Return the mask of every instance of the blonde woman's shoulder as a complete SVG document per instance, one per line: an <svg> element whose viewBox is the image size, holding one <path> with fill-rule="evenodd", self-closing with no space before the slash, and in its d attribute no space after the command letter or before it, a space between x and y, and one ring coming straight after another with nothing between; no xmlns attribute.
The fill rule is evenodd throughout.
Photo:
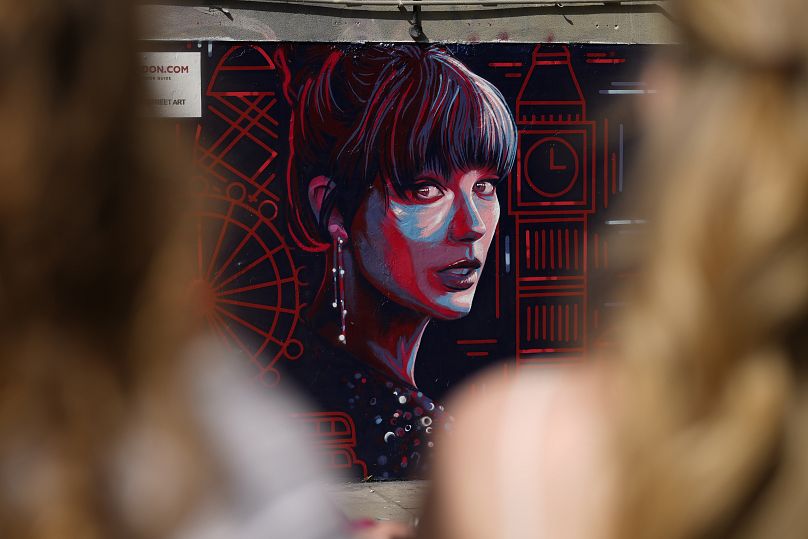
<svg viewBox="0 0 808 539"><path fill-rule="evenodd" d="M434 495L442 523L441 535L447 539L556 537L595 539L608 536L614 485L614 460L610 452L611 419L604 375L597 366L545 366L525 368L505 376L501 368L487 373L473 381L458 393L451 408L455 413L454 433L439 439Z"/></svg>

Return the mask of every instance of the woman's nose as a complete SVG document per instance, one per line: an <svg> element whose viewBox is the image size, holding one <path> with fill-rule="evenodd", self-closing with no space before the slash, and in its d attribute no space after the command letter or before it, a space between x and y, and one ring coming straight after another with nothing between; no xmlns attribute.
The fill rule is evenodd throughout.
<svg viewBox="0 0 808 539"><path fill-rule="evenodd" d="M453 240L463 242L473 242L478 240L485 235L487 229L484 221L474 201L464 197L458 197L455 202L454 214L450 223L450 235Z"/></svg>

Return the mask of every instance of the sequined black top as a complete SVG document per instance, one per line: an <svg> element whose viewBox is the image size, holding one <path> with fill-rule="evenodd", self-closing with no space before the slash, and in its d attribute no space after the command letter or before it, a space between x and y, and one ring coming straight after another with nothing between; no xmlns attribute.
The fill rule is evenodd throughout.
<svg viewBox="0 0 808 539"><path fill-rule="evenodd" d="M386 480L423 477L428 469L431 452L436 442L435 437L438 431L451 429L452 419L441 404L434 402L416 388L400 380L394 380L348 353L336 339L333 346L304 325L298 332L298 338L304 343L305 351L299 360L285 364L282 376L289 375L299 388L312 402L317 411L345 413L352 418L356 437L354 451L357 458L365 463L367 475L379 480Z"/></svg>

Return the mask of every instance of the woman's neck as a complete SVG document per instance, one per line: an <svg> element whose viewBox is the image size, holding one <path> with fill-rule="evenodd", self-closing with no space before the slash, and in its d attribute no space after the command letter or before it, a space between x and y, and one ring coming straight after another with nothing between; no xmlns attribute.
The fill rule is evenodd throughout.
<svg viewBox="0 0 808 539"><path fill-rule="evenodd" d="M308 318L318 334L338 347L344 347L346 351L380 371L415 387L414 372L416 358L423 334L429 322L429 317L397 304L378 291L360 273L348 252L343 255L345 311L347 311L346 320L345 343L340 343L341 323L339 309L333 307L335 295L331 269L326 271L326 278L308 312ZM332 252L326 260L333 260Z"/></svg>

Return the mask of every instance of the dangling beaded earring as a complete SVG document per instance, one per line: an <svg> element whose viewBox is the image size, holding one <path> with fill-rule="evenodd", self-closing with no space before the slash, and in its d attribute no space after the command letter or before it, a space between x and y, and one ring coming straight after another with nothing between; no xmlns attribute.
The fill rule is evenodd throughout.
<svg viewBox="0 0 808 539"><path fill-rule="evenodd" d="M346 344L346 324L347 310L345 306L345 295L344 280L345 272L343 260L343 250L344 240L340 237L334 237L334 254L332 272L333 279L334 299L332 303L333 308L338 309L340 317L340 332L337 339L343 344Z"/></svg>

